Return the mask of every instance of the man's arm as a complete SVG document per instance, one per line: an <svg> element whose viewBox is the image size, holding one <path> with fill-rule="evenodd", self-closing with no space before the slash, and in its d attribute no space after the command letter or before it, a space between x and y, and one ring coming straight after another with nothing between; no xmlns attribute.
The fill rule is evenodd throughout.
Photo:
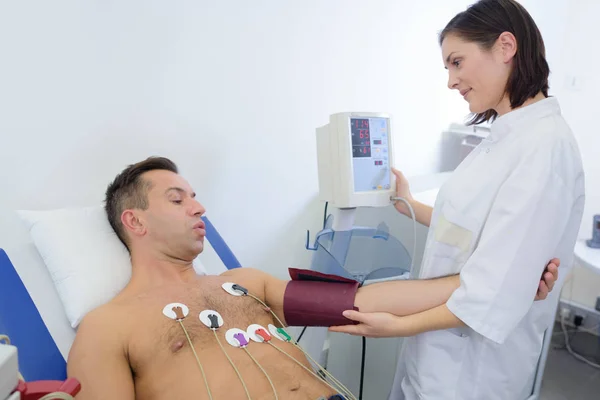
<svg viewBox="0 0 600 400"><path fill-rule="evenodd" d="M281 280L259 269L246 267L231 269L219 275L230 279L230 282L239 284L245 287L249 293L257 297L262 301L266 303L277 316L285 324L283 309L283 301L286 287L289 281L285 280Z"/></svg>
<svg viewBox="0 0 600 400"><path fill-rule="evenodd" d="M457 275L448 277L428 280L410 280L379 283L359 288L354 301L355 305L363 312L385 311L398 315L408 315L430 309L445 303L453 292L459 285L459 277ZM248 268L240 268L226 272L220 275L231 277L233 283L238 283L244 286L253 294L265 302L285 325L284 306L284 297L287 285L289 281L276 278L260 270Z"/></svg>
<svg viewBox="0 0 600 400"><path fill-rule="evenodd" d="M424 280L406 280L377 283L359 288L355 300L355 304L361 312L388 312L398 316L404 316L418 313L445 304L451 295L460 286L460 279L458 274L453 276Z"/></svg>
<svg viewBox="0 0 600 400"><path fill-rule="evenodd" d="M462 321L449 312L445 304L451 295L460 285L460 279L459 274L447 277L425 280L409 280L377 283L359 288L354 299L354 303L362 313L385 312L399 316L412 316L403 320L401 330L413 332L434 328L431 324L436 324L437 329L441 329L463 325ZM260 270L249 268L239 268L225 272L221 276L230 276L235 283L246 285L248 290L267 304L284 324L286 324L284 313L284 297L286 288L289 281L276 278ZM540 283L540 287L537 293L536 300L544 299L558 278L558 270L559 260L553 259L548 265Z"/></svg>
<svg viewBox="0 0 600 400"><path fill-rule="evenodd" d="M106 399L135 400L135 394L133 380L124 345L118 333L112 329L115 325L114 319L108 319L111 315L100 309L89 314L81 323L74 343L69 354L67 368L69 377L76 378L81 384L81 392L77 395L77 400L102 400Z"/></svg>
<svg viewBox="0 0 600 400"><path fill-rule="evenodd" d="M406 314L398 314L391 310L387 310L383 309L382 304L368 304L373 306L372 311L386 312L405 317L397 320L397 336L411 336L429 331L453 328L465 326L465 323L453 314L445 304L449 297L460 284L460 276L457 275L449 277L453 282L441 282L444 280L431 280L432 289L435 289L434 284L439 290L439 297L445 297L450 289L450 294L442 302L431 307ZM558 268L560 264L560 260L555 258L548 263L540 281L537 293L535 297L535 301L544 300L553 288L555 283L558 278ZM374 297L368 293L364 295L368 297ZM364 312L369 312L361 308L359 309ZM432 297L431 300L440 300ZM357 294L357 301L359 297Z"/></svg>
<svg viewBox="0 0 600 400"><path fill-rule="evenodd" d="M436 279L390 282L376 284L360 288L357 293L355 304L362 313L386 312L404 318L397 318L384 323L396 332L391 336L411 336L425 332L434 330L454 328L465 326L464 322L454 315L445 304L452 294L460 285L460 275L448 276L450 277ZM539 284L538 290L535 297L535 301L544 300L552 289L558 277L559 259L552 259L546 267ZM361 320L359 313L351 312L346 316L367 325L360 328L368 328L369 320ZM370 331L364 331L363 335L368 335Z"/></svg>

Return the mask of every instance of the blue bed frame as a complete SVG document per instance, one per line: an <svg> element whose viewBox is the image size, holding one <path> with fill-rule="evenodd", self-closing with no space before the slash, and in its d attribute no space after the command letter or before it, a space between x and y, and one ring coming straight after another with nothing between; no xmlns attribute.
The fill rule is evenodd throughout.
<svg viewBox="0 0 600 400"><path fill-rule="evenodd" d="M39 312L5 251L0 248L0 333L8 335L13 343L18 349L19 368L26 381L49 380L66 380L66 362L43 321ZM235 256L208 218L203 217L206 227L206 238L215 250L227 269L240 268L240 264Z"/></svg>

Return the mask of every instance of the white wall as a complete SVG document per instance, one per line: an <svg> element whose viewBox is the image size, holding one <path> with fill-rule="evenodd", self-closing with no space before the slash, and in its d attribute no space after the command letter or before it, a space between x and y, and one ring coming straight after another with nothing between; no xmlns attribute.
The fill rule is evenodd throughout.
<svg viewBox="0 0 600 400"><path fill-rule="evenodd" d="M0 220L12 229L0 229L0 246L8 249L28 238L22 229L13 230L14 208L41 209L101 203L107 183L126 165L151 155L165 155L175 160L197 191L214 221L243 264L266 269L281 275L289 265L307 266L310 254L303 248L305 229L319 229L322 205L317 199L315 128L327 122L329 114L349 110L383 111L393 113L397 126L396 165L410 175L433 171L432 146L450 120L460 120L466 109L460 97L446 89L446 75L435 36L449 18L466 5L466 1L403 2L389 1L218 2L178 1L59 1L3 2L0 6L0 116Z"/></svg>
<svg viewBox="0 0 600 400"><path fill-rule="evenodd" d="M318 201L314 129L327 122L329 113L352 110L392 112L396 123L396 164L410 176L435 172L436 145L442 129L452 121L461 121L468 110L464 101L447 89L436 35L456 12L463 10L471 1L436 0L427 2L364 1L242 2L87 1L64 0L49 2L5 2L0 5L0 180L0 222L12 229L0 229L0 246L8 249L28 239L25 231L15 227L14 208L40 209L101 203L106 185L125 165L157 153L173 158L199 193L208 212L243 264L256 266L284 276L286 265L307 266L311 254L303 249L305 229L319 229L322 204ZM545 36L553 88L564 88L568 69L578 67L590 88L562 95L563 107L582 143L588 175L589 204L600 203L593 191L594 168L593 145L599 141L593 130L593 114L585 111L595 87L592 57L598 56L585 47L584 25L572 14L569 20L571 30L566 34L567 1L523 0ZM592 18L586 7L594 7L593 0L576 4L582 18ZM589 205L586 220L595 210ZM564 50L575 52L566 58Z"/></svg>
<svg viewBox="0 0 600 400"><path fill-rule="evenodd" d="M579 0L573 3L565 17L567 27L561 57L564 61L566 74L563 82L560 82L558 93L563 113L571 126L578 141L582 155L586 176L586 205L580 234L581 238L590 238L592 233L592 219L594 214L600 214L600 133L597 120L598 108L598 93L600 89L600 79L598 75L598 67L600 60L595 44L597 33L597 16L600 12L600 3L596 0ZM570 281L565 286L563 297L591 307L595 306L596 297L600 295L600 275L580 267L576 267Z"/></svg>
<svg viewBox="0 0 600 400"><path fill-rule="evenodd" d="M319 229L322 203L318 202L314 128L327 122L329 114L347 110L384 111L395 115L397 166L411 176L435 171L435 148L442 129L452 121L461 121L467 111L465 102L446 88L446 80L436 36L453 14L465 8L471 1L400 2L396 1L304 1L300 3L265 1L243 2L153 1L39 1L5 2L0 5L0 114L0 180L3 186L0 198L0 220L12 229L0 229L0 246L8 249L28 238L23 230L13 230L14 208L40 209L101 203L106 185L124 166L153 154L172 157L199 193L212 218L243 264L261 267L281 276L288 265L307 266L310 255L303 247L305 229ZM558 26L548 44L550 58L558 59L554 44L559 38L562 2L525 1L545 34Z"/></svg>
<svg viewBox="0 0 600 400"><path fill-rule="evenodd" d="M116 1L77 2L65 0L52 2L4 2L0 7L0 47L3 51L0 67L0 178L4 185L0 197L0 220L14 222L14 208L50 208L100 203L107 183L124 166L154 153L174 158L199 193L210 215L243 263L279 273L289 264L306 265L311 255L302 248L305 228L318 229L322 205L317 199L314 128L327 122L329 113L351 110L387 111L396 117L396 165L411 176L435 171L435 148L441 131L450 121L460 121L468 109L458 95L447 90L436 35L450 17L467 6L468 1L399 2L391 1L306 1L299 5L270 2L208 2ZM554 82L564 82L562 45L566 2L524 1L545 35ZM573 124L587 144L596 139L589 128L592 119L566 101L563 105ZM0 246L7 248L27 239L25 231L0 230ZM571 40L577 42L577 31L572 31Z"/></svg>

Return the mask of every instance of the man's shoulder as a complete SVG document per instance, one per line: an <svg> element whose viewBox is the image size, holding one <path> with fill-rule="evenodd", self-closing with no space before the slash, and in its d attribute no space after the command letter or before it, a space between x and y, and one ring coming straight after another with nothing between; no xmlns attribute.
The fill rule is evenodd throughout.
<svg viewBox="0 0 600 400"><path fill-rule="evenodd" d="M115 301L111 301L92 310L84 316L77 330L77 337L91 337L97 339L98 337L113 338L122 334L124 325L126 321L125 308L121 303Z"/></svg>
<svg viewBox="0 0 600 400"><path fill-rule="evenodd" d="M85 358L97 353L110 353L119 354L124 349L126 349L126 340L127 336L122 324L123 319L121 316L122 312L119 307L112 303L108 303L100 306L86 314L77 328L77 333L69 354L68 361L69 366L75 365Z"/></svg>
<svg viewBox="0 0 600 400"><path fill-rule="evenodd" d="M259 269L250 267L244 267L242 268L235 268L225 271L218 276L225 277L238 277L248 279L257 279L266 280L271 276L267 273Z"/></svg>
<svg viewBox="0 0 600 400"><path fill-rule="evenodd" d="M114 362L127 363L127 332L123 328L123 320L121 308L113 303L107 303L89 312L82 320L78 327L75 339L68 355L67 366L68 375L74 377L85 376L87 369L95 368L94 363Z"/></svg>

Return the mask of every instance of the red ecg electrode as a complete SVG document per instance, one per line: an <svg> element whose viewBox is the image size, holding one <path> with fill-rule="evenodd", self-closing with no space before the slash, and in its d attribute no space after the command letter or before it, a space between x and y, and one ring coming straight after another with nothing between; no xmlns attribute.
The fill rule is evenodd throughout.
<svg viewBox="0 0 600 400"><path fill-rule="evenodd" d="M272 337L263 329L258 329L254 332L258 335L263 338L265 342L269 342L270 341Z"/></svg>

